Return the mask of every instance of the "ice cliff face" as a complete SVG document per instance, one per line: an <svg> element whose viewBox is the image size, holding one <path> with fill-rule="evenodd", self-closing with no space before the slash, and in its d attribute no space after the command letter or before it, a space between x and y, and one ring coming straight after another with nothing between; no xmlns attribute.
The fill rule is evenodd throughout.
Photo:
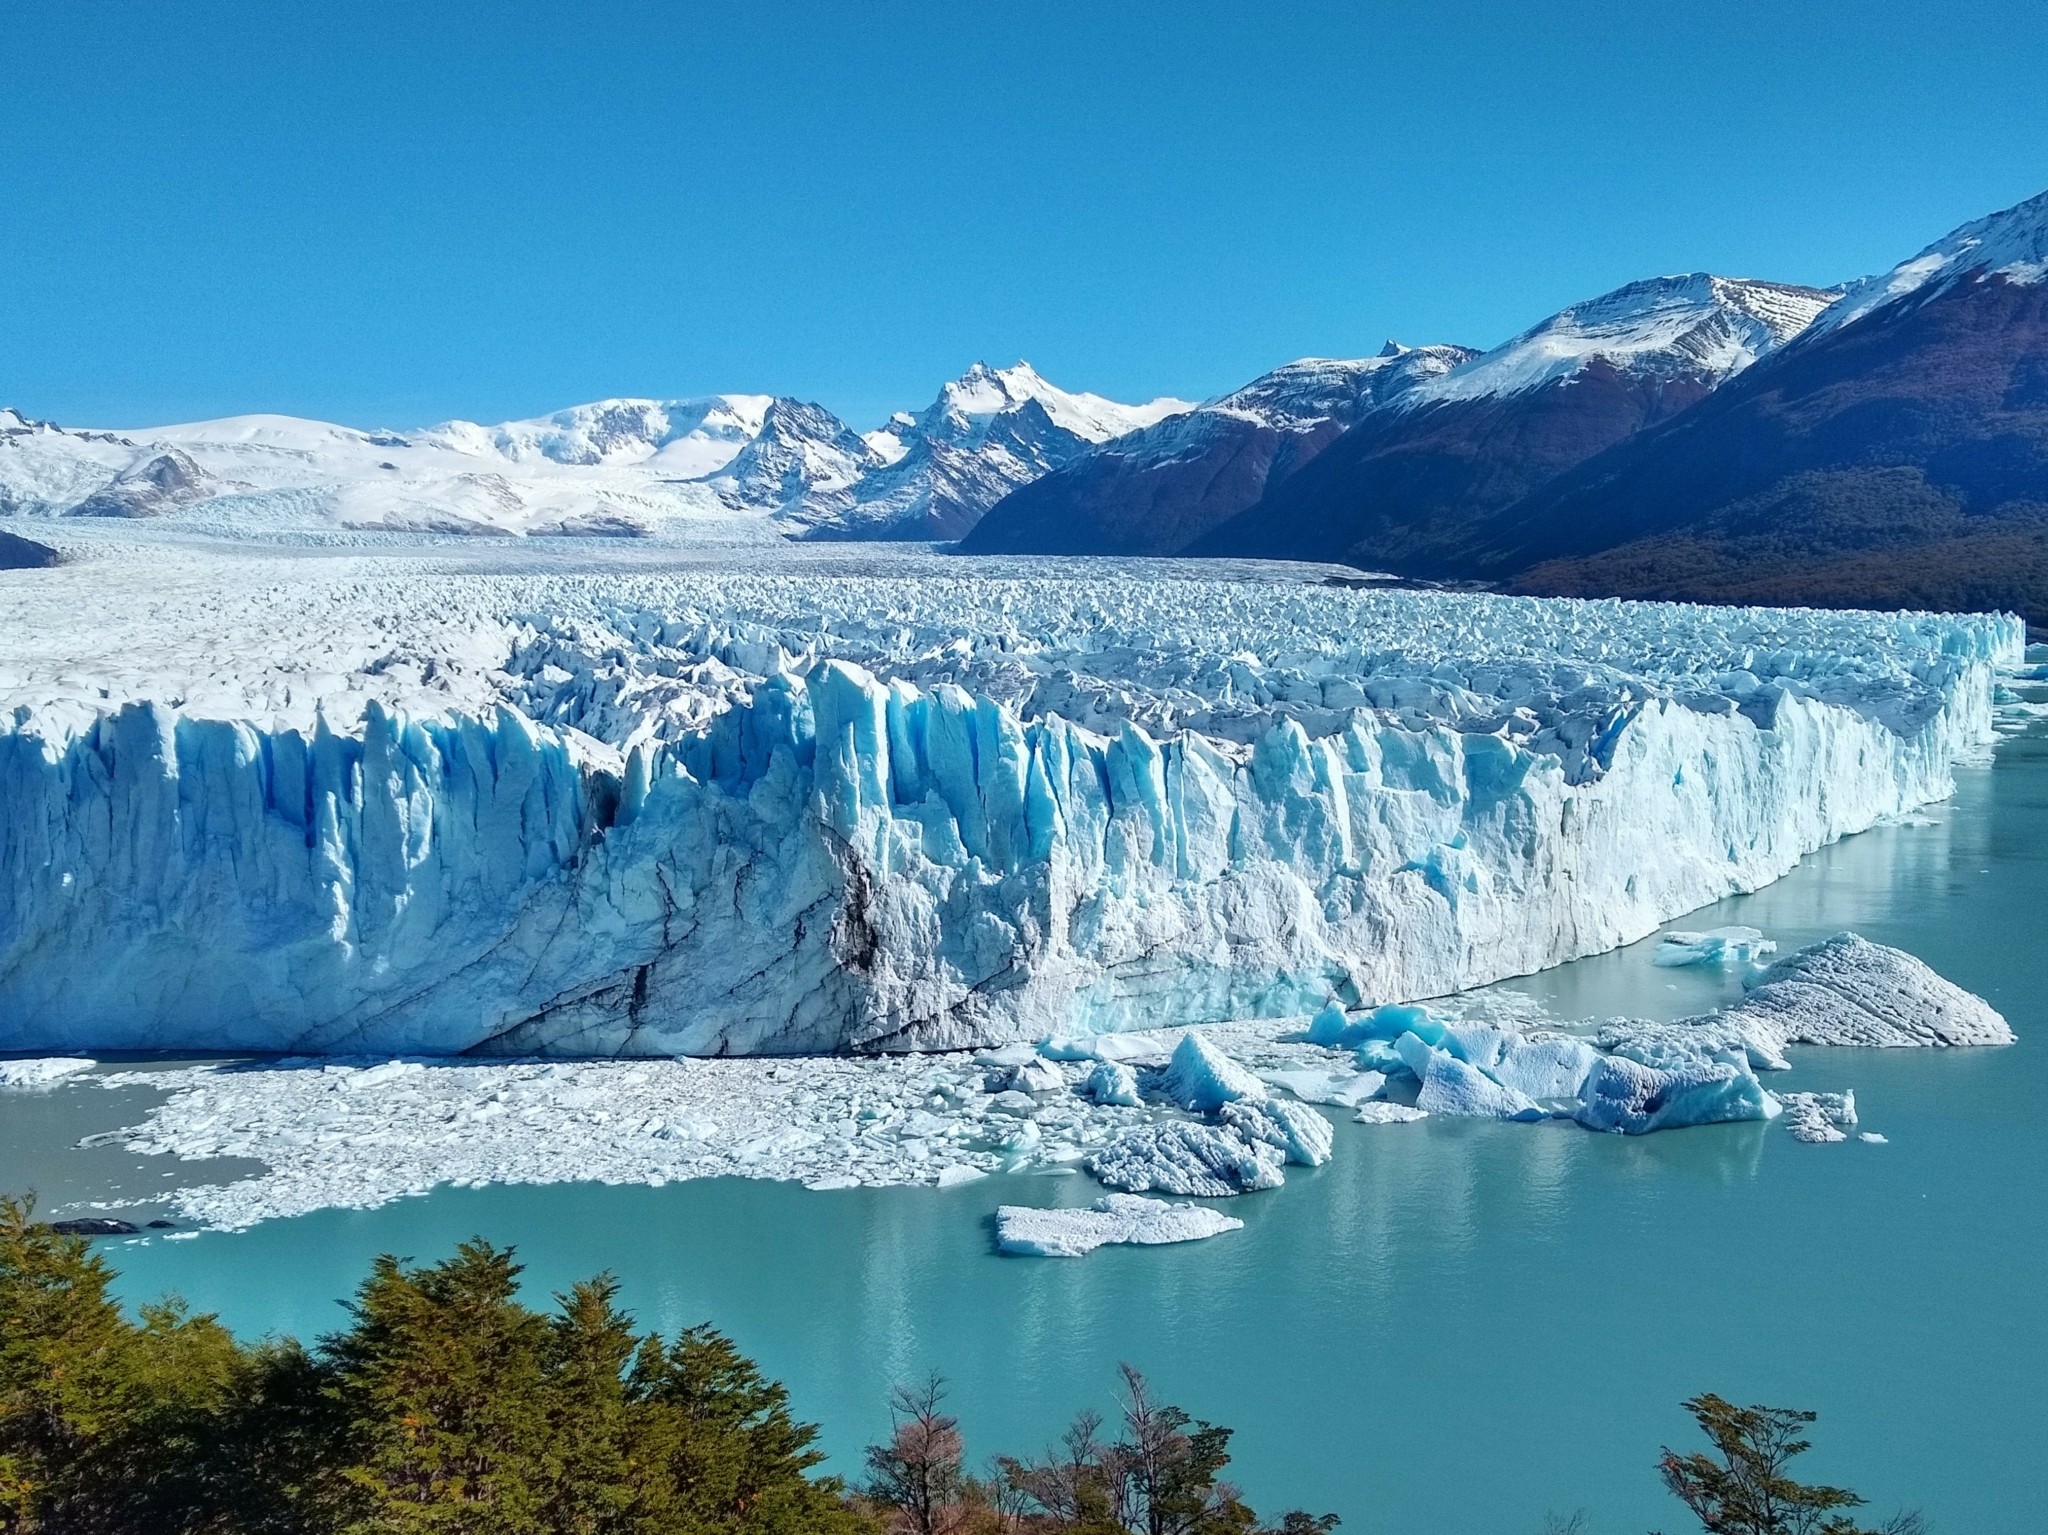
<svg viewBox="0 0 2048 1535"><path fill-rule="evenodd" d="M1351 591L1157 572L1013 565L964 581L930 560L764 576L707 571L653 579L452 575L423 565L257 595L303 615L339 593L363 634L357 670L280 683L291 657L242 658L246 706L220 693L186 703L121 671L122 637L101 661L58 647L0 680L0 1047L206 1047L344 1051L696 1054L961 1046L1066 1033L1286 1014L1440 993L1630 941L1679 912L1777 877L1814 846L1948 791L1950 762L1988 737L1991 663L2019 654L2012 621L1642 607ZM425 615L463 606L487 656L436 642ZM0 576L48 583L53 612L81 567Z"/></svg>

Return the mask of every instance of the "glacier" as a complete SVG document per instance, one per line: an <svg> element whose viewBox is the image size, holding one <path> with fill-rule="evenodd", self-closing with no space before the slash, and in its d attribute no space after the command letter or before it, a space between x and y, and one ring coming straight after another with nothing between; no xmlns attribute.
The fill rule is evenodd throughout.
<svg viewBox="0 0 2048 1535"><path fill-rule="evenodd" d="M224 553L166 537L69 535L65 564L0 574L14 607L0 689L0 1050L196 1049L360 1054L633 1056L927 1050L1351 1009L1445 994L1629 942L1688 910L1775 879L1816 847L1949 793L1951 766L1990 741L1994 670L2021 657L2018 619L1701 608L1346 589L1311 571L1191 562L963 561L928 555L673 556L673 568L553 551L513 557L438 546Z"/></svg>

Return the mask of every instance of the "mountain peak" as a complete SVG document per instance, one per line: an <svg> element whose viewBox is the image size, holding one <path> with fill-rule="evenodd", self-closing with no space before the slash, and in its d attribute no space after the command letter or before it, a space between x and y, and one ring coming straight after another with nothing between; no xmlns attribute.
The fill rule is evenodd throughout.
<svg viewBox="0 0 2048 1535"><path fill-rule="evenodd" d="M1515 394L1573 378L1596 360L1626 372L1655 376L1687 374L1714 385L1801 333L1840 296L1840 291L1694 272L1640 280L1563 309L1527 331L1413 392L1415 403Z"/></svg>
<svg viewBox="0 0 2048 1535"><path fill-rule="evenodd" d="M1840 301L1814 326L1815 335L1836 330L1891 302L1915 295L1927 298L1966 279L1983 280L1995 276L2010 282L2030 285L2048 280L2048 190L2014 206L1964 224L1889 271L1851 283Z"/></svg>

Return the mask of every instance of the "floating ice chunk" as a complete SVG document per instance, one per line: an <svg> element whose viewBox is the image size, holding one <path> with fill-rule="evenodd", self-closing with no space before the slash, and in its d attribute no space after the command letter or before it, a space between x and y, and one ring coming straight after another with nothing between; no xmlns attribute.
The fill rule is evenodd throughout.
<svg viewBox="0 0 2048 1535"><path fill-rule="evenodd" d="M1262 1103L1234 1102L1223 1105L1218 1116L1223 1124L1236 1130L1248 1140L1278 1148L1289 1162L1307 1166L1320 1166L1329 1159L1333 1146L1333 1133L1329 1122L1307 1105L1271 1100Z"/></svg>
<svg viewBox="0 0 2048 1535"><path fill-rule="evenodd" d="M1847 1139L1846 1131L1856 1126L1857 1116L1853 1090L1838 1094L1818 1092L1792 1092L1779 1095L1788 1129L1795 1138L1806 1143L1838 1143Z"/></svg>
<svg viewBox="0 0 2048 1535"><path fill-rule="evenodd" d="M1017 1042L978 1052L974 1055L977 1063L991 1068L1012 1069L1023 1066L1038 1059L1041 1053L1039 1047L1029 1043Z"/></svg>
<svg viewBox="0 0 2048 1535"><path fill-rule="evenodd" d="M1354 1043L1362 1036L1363 1024L1353 1024L1339 1004L1333 1001L1324 1006L1311 1020L1302 1036L1304 1042L1333 1047L1346 1046Z"/></svg>
<svg viewBox="0 0 2048 1535"><path fill-rule="evenodd" d="M1117 1061L1102 1061L1095 1066L1077 1089L1082 1096L1099 1105L1109 1106L1140 1107L1142 1103L1136 1074L1129 1066Z"/></svg>
<svg viewBox="0 0 2048 1535"><path fill-rule="evenodd" d="M1363 1039L1396 1041L1404 1034L1412 1033L1428 1045L1439 1046L1445 1041L1448 1026L1437 1019L1422 1005L1390 1004L1376 1009L1362 1021Z"/></svg>
<svg viewBox="0 0 2048 1535"><path fill-rule="evenodd" d="M1785 1037L1769 1019L1724 1011L1670 1023L1625 1019L1609 1022L1594 1040L1601 1049L1662 1070L1682 1070L1716 1061L1742 1064L1752 1071L1789 1069L1790 1062L1784 1055Z"/></svg>
<svg viewBox="0 0 2048 1535"><path fill-rule="evenodd" d="M1013 1067L1004 1085L1006 1089L1028 1093L1039 1093L1063 1090L1067 1081L1057 1065L1034 1055L1031 1059Z"/></svg>
<svg viewBox="0 0 2048 1535"><path fill-rule="evenodd" d="M1599 1052L1585 1041L1560 1035L1548 1035L1532 1039L1513 1035L1494 1063L1486 1068L1489 1075L1503 1087L1533 1100L1577 1098L1599 1059Z"/></svg>
<svg viewBox="0 0 2048 1535"><path fill-rule="evenodd" d="M935 1180L936 1186L942 1188L954 1187L979 1180L987 1176L986 1170L967 1164L953 1164L939 1170ZM820 1186L814 1182L811 1187Z"/></svg>
<svg viewBox="0 0 2048 1535"><path fill-rule="evenodd" d="M1490 1074L1509 1046L1521 1038L1514 1031L1484 1023L1465 1023L1446 1026L1440 1048Z"/></svg>
<svg viewBox="0 0 2048 1535"><path fill-rule="evenodd" d="M1761 1087L1754 1076L1729 1063L1713 1063L1677 1071L1663 1071L1623 1057L1603 1057L1588 1079L1575 1120L1587 1129L1632 1134L1719 1122L1771 1119L1781 1112L1778 1101Z"/></svg>
<svg viewBox="0 0 2048 1535"><path fill-rule="evenodd" d="M1947 981L1914 956L1845 932L1779 959L1764 972L1748 995L1721 1015L1728 1020L1760 1020L1774 1026L1789 1043L1881 1047L1995 1045L2012 1043L2014 1036L2005 1019L1980 998Z"/></svg>
<svg viewBox="0 0 2048 1535"><path fill-rule="evenodd" d="M350 1071L341 1078L341 1084L346 1090L353 1091L380 1087L407 1076L424 1073L427 1068L424 1063L418 1061L393 1060L377 1065Z"/></svg>
<svg viewBox="0 0 2048 1535"><path fill-rule="evenodd" d="M0 1061L0 1088L43 1086L91 1068L97 1063L92 1059L80 1057L44 1057Z"/></svg>
<svg viewBox="0 0 2048 1535"><path fill-rule="evenodd" d="M1412 1122L1429 1116L1425 1109L1382 1100L1360 1104L1353 1117L1356 1122L1367 1124L1391 1124Z"/></svg>
<svg viewBox="0 0 2048 1535"><path fill-rule="evenodd" d="M1882 1134L1874 1132L1860 1132L1857 1139L1864 1143L1880 1145L1888 1144L1888 1138Z"/></svg>
<svg viewBox="0 0 2048 1535"><path fill-rule="evenodd" d="M1078 1257L1106 1244L1156 1245L1200 1240L1243 1227L1243 1221L1214 1210L1190 1204L1176 1204L1130 1194L1110 1194L1098 1199L1091 1208L1047 1209L1003 1205L996 1213L998 1248L1009 1254L1055 1257Z"/></svg>
<svg viewBox="0 0 2048 1535"><path fill-rule="evenodd" d="M1666 933L1652 953L1652 963L1660 967L1673 968L1697 966L1731 966L1747 964L1776 951L1777 945L1758 929L1736 925L1701 931L1672 931Z"/></svg>
<svg viewBox="0 0 2048 1535"><path fill-rule="evenodd" d="M1049 1059L1063 1061L1092 1060L1110 1062L1126 1062L1163 1059L1168 1056L1175 1042L1172 1036L1149 1030L1051 1038L1040 1043L1037 1052Z"/></svg>
<svg viewBox="0 0 2048 1535"><path fill-rule="evenodd" d="M1132 1130L1088 1159L1089 1170L1103 1183L1117 1190L1217 1197L1278 1187L1283 1183L1282 1155L1275 1147L1248 1140L1234 1129L1185 1121L1168 1121Z"/></svg>
<svg viewBox="0 0 2048 1535"><path fill-rule="evenodd" d="M1192 1031L1183 1035L1168 1064L1149 1084L1152 1090L1175 1105L1192 1112L1213 1113L1227 1103L1241 1100L1262 1101L1267 1097L1266 1088L1252 1072L1229 1057L1204 1036Z"/></svg>
<svg viewBox="0 0 2048 1535"><path fill-rule="evenodd" d="M1407 1065L1393 1041L1369 1038L1358 1045L1353 1059L1361 1071L1376 1072L1389 1076L1410 1074Z"/></svg>
<svg viewBox="0 0 2048 1535"><path fill-rule="evenodd" d="M1443 1052L1414 1032L1410 1031L1404 1033L1393 1042L1393 1048L1401 1066L1419 1082L1424 1078L1433 1059Z"/></svg>
<svg viewBox="0 0 2048 1535"><path fill-rule="evenodd" d="M1268 1085L1278 1087L1305 1103L1326 1104L1349 1108L1378 1096L1385 1086L1386 1075L1379 1071L1334 1071L1312 1067L1299 1067L1264 1071L1259 1074Z"/></svg>
<svg viewBox="0 0 2048 1535"><path fill-rule="evenodd" d="M1498 1083L1476 1067L1444 1051L1433 1051L1421 1074L1421 1087L1415 1106L1429 1113L1468 1117L1483 1117L1531 1122L1547 1117L1544 1111L1523 1094Z"/></svg>

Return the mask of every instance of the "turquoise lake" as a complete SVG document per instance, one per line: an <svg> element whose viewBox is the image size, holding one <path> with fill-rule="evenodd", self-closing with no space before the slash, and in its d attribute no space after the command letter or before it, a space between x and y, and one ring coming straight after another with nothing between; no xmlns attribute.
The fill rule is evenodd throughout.
<svg viewBox="0 0 2048 1535"><path fill-rule="evenodd" d="M1128 1359L1195 1414L1237 1427L1235 1474L1264 1513L1292 1504L1342 1513L1347 1531L1535 1533L1547 1514L1585 1510L1591 1534L1691 1527L1654 1473L1660 1445L1693 1443L1680 1400L1698 1391L1820 1411L1809 1476L1862 1489L1878 1514L1918 1505L1940 1533L2038 1530L2048 1357L2048 1025L2041 920L2048 898L2048 741L2031 735L2001 745L1997 767L1959 770L1959 794L1922 825L1884 827L1825 850L1781 883L1673 925L1755 924L1788 948L1848 927L1908 949L2007 1013L2021 1043L1979 1052L1804 1051L1774 1087L1855 1088L1864 1124L1890 1143L1802 1146L1776 1125L1719 1126L1624 1140L1570 1128L1437 1120L1390 1128L1340 1124L1334 1161L1230 1206L1246 1229L1182 1248L1106 1249L1078 1262L1003 1258L993 1253L989 1217L998 1203L1080 1203L1098 1191L1082 1176L997 1178L954 1189L815 1191L766 1182L450 1189L371 1212L327 1212L240 1232L109 1246L132 1298L174 1290L243 1331L323 1332L376 1252L434 1259L472 1232L519 1247L534 1299L600 1268L616 1272L643 1327L713 1321L789 1385L799 1414L821 1422L840 1470L883 1425L888 1384L941 1372L975 1455L1042 1448L1080 1406L1110 1407L1113 1365ZM1734 985L1715 974L1654 969L1644 944L1514 983L1564 1018L1692 1013ZM55 1109L0 1114L0 1161L52 1171L66 1158L49 1140ZM124 1122L112 1094L65 1096L109 1125Z"/></svg>

